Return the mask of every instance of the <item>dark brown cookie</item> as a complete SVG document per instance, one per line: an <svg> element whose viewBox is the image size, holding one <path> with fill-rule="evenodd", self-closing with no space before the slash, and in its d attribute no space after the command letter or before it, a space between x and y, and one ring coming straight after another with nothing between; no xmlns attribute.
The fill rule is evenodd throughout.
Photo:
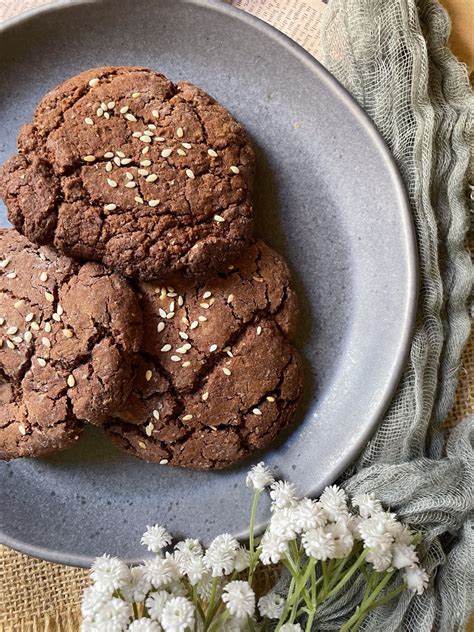
<svg viewBox="0 0 474 632"><path fill-rule="evenodd" d="M14 230L0 229L0 458L7 459L25 456L38 456L66 447L77 439L85 420L100 424L118 402L123 402L130 390L131 361L141 342L141 313L136 296L123 278L99 265L90 263L82 266L47 247L35 247Z"/></svg>
<svg viewBox="0 0 474 632"><path fill-rule="evenodd" d="M282 430L292 422L303 383L302 367L298 354L289 342L296 326L297 308L296 297L290 286L289 271L283 259L259 240L222 273L217 274L204 283L176 281L168 287L141 284L141 302L144 318L144 335L140 362L134 388L126 403L115 415L116 420L105 428L117 446L145 460L199 469L221 468L239 461L254 450L268 446Z"/></svg>
<svg viewBox="0 0 474 632"><path fill-rule="evenodd" d="M10 220L20 232L37 244L52 244L62 252L79 260L98 261L128 276L145 280L168 277L176 272L193 277L205 274L238 254L250 240L252 229L251 191L254 171L254 154L246 132L226 110L200 89L188 83L174 84L161 74L145 68L106 67L89 70L70 79L46 95L37 107L32 123L24 126L18 138L19 152L3 165L0 175L0 192L8 208Z"/></svg>

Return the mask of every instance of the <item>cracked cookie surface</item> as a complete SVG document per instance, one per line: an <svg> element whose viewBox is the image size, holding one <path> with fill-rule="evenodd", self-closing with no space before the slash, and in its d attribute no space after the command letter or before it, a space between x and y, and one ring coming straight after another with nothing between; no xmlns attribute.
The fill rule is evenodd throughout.
<svg viewBox="0 0 474 632"><path fill-rule="evenodd" d="M241 460L255 450L266 447L293 421L296 407L302 391L303 377L301 361L290 341L296 327L297 303L295 294L290 285L289 271L283 259L261 241L257 241L226 269L203 282L176 280L168 285L142 283L140 287L144 324L144 335L134 387L127 401L114 415L114 421L104 427L116 446L138 457L149 461L199 469L223 468Z"/></svg>
<svg viewBox="0 0 474 632"><path fill-rule="evenodd" d="M32 123L23 126L18 139L18 153L3 165L0 175L0 192L7 206L10 220L20 232L37 244L52 244L63 253L80 260L100 262L127 276L146 280L166 277L178 273L192 277L206 274L238 254L250 242L252 230L251 192L254 170L254 155L247 133L226 110L200 89L188 83L174 84L161 74L145 68L104 67L86 71L70 79L46 95L36 109Z"/></svg>
<svg viewBox="0 0 474 632"><path fill-rule="evenodd" d="M142 320L138 300L124 278L95 263L81 265L47 247L37 247L12 229L0 229L0 459L43 455L72 444L80 435L84 422L101 423L115 406L128 396L132 372L132 359L141 342Z"/></svg>

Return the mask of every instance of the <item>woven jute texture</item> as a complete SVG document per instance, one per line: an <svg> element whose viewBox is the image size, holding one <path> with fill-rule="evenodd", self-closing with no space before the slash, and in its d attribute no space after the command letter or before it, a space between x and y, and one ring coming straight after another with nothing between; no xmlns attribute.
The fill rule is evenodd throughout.
<svg viewBox="0 0 474 632"><path fill-rule="evenodd" d="M0 547L0 632L78 632L80 620L80 606L82 591L88 584L88 573L83 570L49 563L20 554L5 547ZM459 380L454 405L445 422L446 432L474 412L474 335L471 335L462 357L459 369ZM0 0L0 21L12 15L47 3L50 0ZM258 579L263 593L276 578L277 572L273 569ZM474 240L470 245L474 252ZM474 624L468 628L474 632ZM258 4L262 0L254 0Z"/></svg>

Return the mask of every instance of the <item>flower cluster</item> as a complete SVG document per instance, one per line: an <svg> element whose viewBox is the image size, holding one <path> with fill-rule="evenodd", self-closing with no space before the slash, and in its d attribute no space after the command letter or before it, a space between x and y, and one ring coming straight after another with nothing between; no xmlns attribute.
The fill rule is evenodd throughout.
<svg viewBox="0 0 474 632"><path fill-rule="evenodd" d="M387 512L373 494L361 494L349 499L344 490L334 485L326 488L319 499L299 498L296 489L291 483L276 480L262 462L249 471L246 483L254 492L250 523L249 547L242 546L231 534L223 534L215 538L206 550L196 539L185 539L170 549L172 537L161 525L148 526L141 543L154 555L141 565L130 568L123 562L107 555L97 558L91 569L93 585L84 591L81 632L190 632L197 630L208 632L272 629L282 632L310 631L317 610L323 602L335 595L354 579L355 573L362 573L366 581L364 595L358 607L340 630L358 629L369 610L397 596L407 587L420 595L427 586L428 576L420 566L416 549L418 536L397 520L395 514ZM279 563L292 575L289 590L284 596L272 591L257 598L254 579L258 566ZM268 527L258 542L254 537L254 521L259 497L267 487L270 493L272 514Z"/></svg>

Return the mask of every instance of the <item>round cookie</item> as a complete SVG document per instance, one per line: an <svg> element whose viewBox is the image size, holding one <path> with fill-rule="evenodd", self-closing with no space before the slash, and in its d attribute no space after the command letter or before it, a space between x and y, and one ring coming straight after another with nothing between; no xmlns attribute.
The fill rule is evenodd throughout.
<svg viewBox="0 0 474 632"><path fill-rule="evenodd" d="M106 431L117 446L138 457L149 461L198 469L223 468L242 459L255 450L267 447L283 429L292 422L303 384L302 365L298 354L289 341L295 330L297 314L296 296L290 286L289 271L283 259L261 241L257 241L231 266L203 282L177 281L166 287L141 283L141 302L144 318L144 335L134 387L127 401L114 415L114 422L105 425Z"/></svg>
<svg viewBox="0 0 474 632"><path fill-rule="evenodd" d="M122 403L129 393L132 372L131 361L141 342L142 327L141 314L137 298L124 279L98 264L89 263L82 266L47 247L34 246L14 230L0 229L0 459L42 455L68 446L78 438L84 422L101 423L118 403Z"/></svg>
<svg viewBox="0 0 474 632"><path fill-rule="evenodd" d="M205 274L240 253L251 239L252 227L251 191L254 171L254 154L246 132L223 107L200 89L188 83L174 84L161 74L145 68L105 67L86 71L70 79L44 97L36 109L32 123L23 126L18 139L18 153L3 165L0 176L0 193L7 205L10 220L20 232L37 244L52 244L63 253L80 260L100 262L128 276L145 280L166 278L176 273L193 277Z"/></svg>

